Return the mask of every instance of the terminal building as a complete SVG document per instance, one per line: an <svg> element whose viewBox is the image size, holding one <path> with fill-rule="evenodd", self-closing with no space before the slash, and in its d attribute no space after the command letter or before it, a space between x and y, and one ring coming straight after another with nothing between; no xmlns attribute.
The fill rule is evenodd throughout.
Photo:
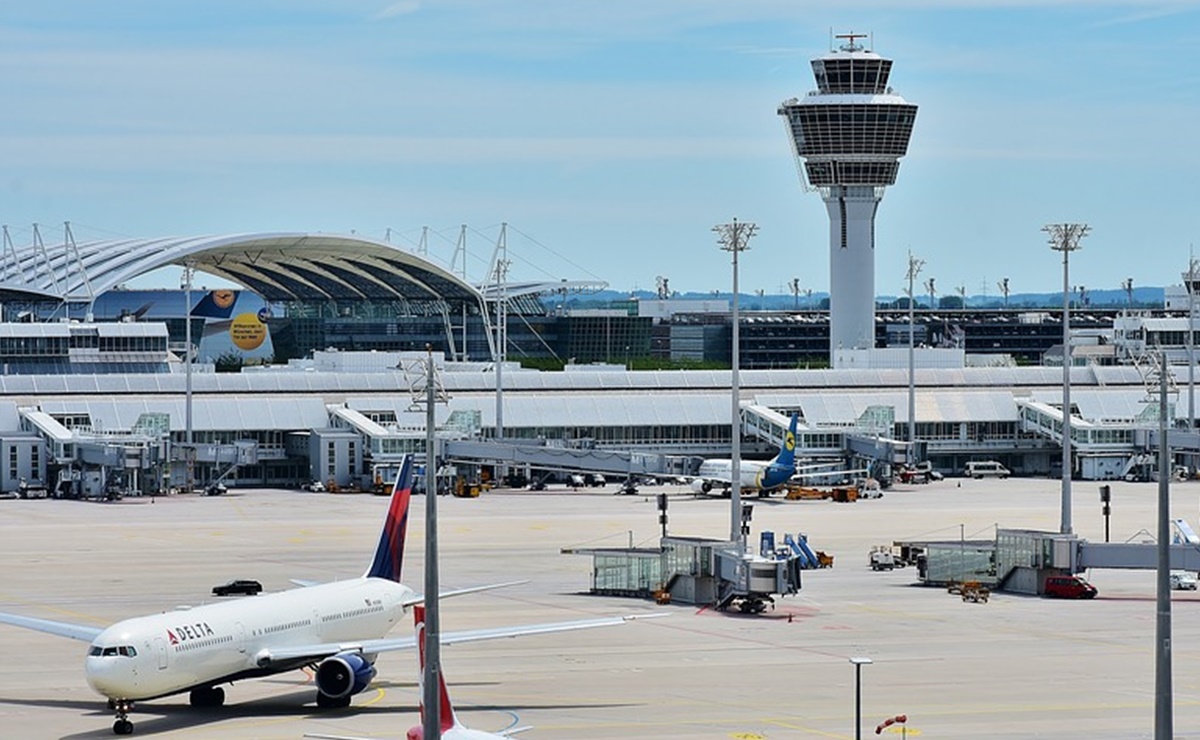
<svg viewBox="0 0 1200 740"><path fill-rule="evenodd" d="M12 250L0 270L6 324L0 325L0 461L0 491L13 491L24 478L65 494L96 495L111 487L142 492L217 481L232 485L294 486L313 480L360 488L375 485L404 453L424 451L425 413L419 406L426 346L431 347L443 401L434 409L441 441L506 439L568 449L688 456L726 456L730 442L728 370L629 370L635 350L710 358L729 322L721 302L636 301L627 311L575 315L546 304L546 295L562 297L562 284L479 288L416 255L389 244L356 237L315 234L253 234L236 236L123 241ZM971 341L959 342L957 367L927 363L917 368L915 440L907 439L908 373L903 368L808 369L776 363L741 373L743 448L766 456L778 444L791 412L801 414L800 457L886 465L890 460L861 451L863 437L920 446L921 456L946 473L960 472L971 460L997 460L1018 475L1058 475L1062 370L1007 362L970 363ZM1147 388L1152 349L1168 345L1170 362L1187 363L1188 320L1176 311L1125 311L1108 322L1100 312L1086 313L1072 357L1074 474L1092 480L1142 474L1157 417L1157 403ZM243 282L254 289L126 291L121 283L169 263ZM1002 355L1021 356L1002 340L1011 328L1016 342L1046 342L1061 329L1049 312L1025 312L1005 321L983 321ZM921 315L921 335L934 345L971 335L970 311ZM522 369L528 347L553 345L547 336L578 355L563 371ZM820 326L819 312L748 313L745 327ZM1191 410L1183 365L1174 365L1176 419L1186 426ZM881 312L876 321L882 347L900 335L897 317ZM498 294L503 293L508 337L497 342ZM304 333L318 335L325 346L312 351ZM328 321L315 332L294 322ZM743 331L743 342L774 340ZM1191 465L1191 447L1183 445L1180 462ZM541 335L530 316L554 328Z"/></svg>

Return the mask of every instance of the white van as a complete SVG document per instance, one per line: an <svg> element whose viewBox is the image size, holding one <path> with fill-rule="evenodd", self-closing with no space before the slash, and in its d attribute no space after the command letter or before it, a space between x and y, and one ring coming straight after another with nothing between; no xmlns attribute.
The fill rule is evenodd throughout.
<svg viewBox="0 0 1200 740"><path fill-rule="evenodd" d="M968 477L979 479L986 477L998 477L1002 479L1009 477L1011 472L997 461L973 461L967 463L964 474Z"/></svg>
<svg viewBox="0 0 1200 740"><path fill-rule="evenodd" d="M1197 578L1195 574L1189 571L1179 570L1172 570L1169 575L1170 587L1174 590L1197 590Z"/></svg>

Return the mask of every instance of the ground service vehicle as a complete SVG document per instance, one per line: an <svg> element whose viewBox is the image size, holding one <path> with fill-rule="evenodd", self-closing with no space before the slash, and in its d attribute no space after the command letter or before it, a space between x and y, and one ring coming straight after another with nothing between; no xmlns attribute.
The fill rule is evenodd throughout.
<svg viewBox="0 0 1200 740"><path fill-rule="evenodd" d="M1097 595L1097 589L1091 584L1077 576L1069 575L1053 575L1047 577L1045 581L1044 595L1048 597L1075 599L1091 599Z"/></svg>
<svg viewBox="0 0 1200 740"><path fill-rule="evenodd" d="M22 477L19 483L18 492L18 496L23 499L46 498L48 495L48 490L42 482L36 480L31 483Z"/></svg>
<svg viewBox="0 0 1200 740"><path fill-rule="evenodd" d="M870 551L869 562L873 571L889 570L893 570L896 565L894 554L888 546L877 546Z"/></svg>
<svg viewBox="0 0 1200 740"><path fill-rule="evenodd" d="M927 461L922 461L915 466L916 472L924 474L929 481L941 481L944 477L941 473L933 468L931 462Z"/></svg>
<svg viewBox="0 0 1200 740"><path fill-rule="evenodd" d="M959 591L963 602L982 603L987 603L990 596L990 589L982 584L978 581L966 581L961 584Z"/></svg>
<svg viewBox="0 0 1200 740"><path fill-rule="evenodd" d="M259 581L244 579L236 579L212 588L212 593L217 596L244 595L256 595L264 589Z"/></svg>
<svg viewBox="0 0 1200 740"><path fill-rule="evenodd" d="M1197 575L1189 571L1178 570L1170 571L1170 586L1172 590L1197 590Z"/></svg>
<svg viewBox="0 0 1200 740"><path fill-rule="evenodd" d="M997 461L973 461L967 463L964 474L968 477L979 479L986 477L998 477L1002 479L1009 477L1012 473Z"/></svg>

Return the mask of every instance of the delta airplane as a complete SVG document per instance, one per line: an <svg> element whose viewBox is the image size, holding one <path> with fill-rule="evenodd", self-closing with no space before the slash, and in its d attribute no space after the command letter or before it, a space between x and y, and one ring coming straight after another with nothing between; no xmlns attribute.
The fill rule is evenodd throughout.
<svg viewBox="0 0 1200 740"><path fill-rule="evenodd" d="M784 485L796 474L795 453L798 414L793 414L781 448L775 458L769 462L740 460L739 474L742 491L754 491L765 494ZM717 487L728 490L732 485L732 459L711 459L704 461L690 483L693 492L707 494Z"/></svg>
<svg viewBox="0 0 1200 740"><path fill-rule="evenodd" d="M345 707L354 695L364 691L376 674L375 661L379 653L415 648L415 637L385 637L410 607L422 603L425 597L399 582L411 495L411 457L401 466L372 565L362 577L126 619L105 629L0 612L0 622L90 643L84 666L87 683L117 712L112 732L119 735L133 734L133 723L127 718L135 702L189 692L192 707L214 707L224 703L222 684L310 667L314 669L318 707ZM442 634L442 644L623 624L632 618L619 616L571 622L520 626ZM441 597L455 596L510 585L498 584L440 592Z"/></svg>
<svg viewBox="0 0 1200 740"><path fill-rule="evenodd" d="M438 671L440 736L441 740L505 740L531 728L527 727L517 727L493 733L468 728L458 719L448 695L444 678L444 672ZM420 679L418 684L421 698L419 707L422 724L410 728L406 734L406 740L424 740L425 709L423 684L425 673L425 647L424 643L425 625L424 621L425 611L423 606L417 605L413 610L419 654ZM373 740L365 737L319 734L306 734L305 737L317 740Z"/></svg>

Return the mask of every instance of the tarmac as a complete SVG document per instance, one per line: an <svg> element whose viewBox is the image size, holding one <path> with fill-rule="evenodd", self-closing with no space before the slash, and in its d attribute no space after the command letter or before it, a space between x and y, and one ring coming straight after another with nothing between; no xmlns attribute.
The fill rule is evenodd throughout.
<svg viewBox="0 0 1200 740"><path fill-rule="evenodd" d="M847 503L745 499L754 504L751 542L764 530L806 533L812 546L835 556L833 568L805 572L803 590L762 615L725 614L692 606L589 595L591 558L561 554L561 548L656 546L660 532L654 494L669 492L669 531L681 535L727 537L730 501L696 497L677 487L647 487L627 497L608 489L485 492L479 499L439 498L443 588L528 579L528 583L443 601L442 631L664 611L669 617L602 629L449 646L442 651L443 670L461 720L473 728L497 732L515 724L533 726L520 738L855 738L855 656L874 661L861 667L862 736L890 717L906 714L908 723L888 726L882 736L925 738L1153 738L1155 597L1153 572L1095 570L1087 575L1100 591L1095 601L1063 601L997 593L985 604L966 603L944 589L918 586L915 568L875 573L867 566L870 547L898 540L990 538L996 526L1058 531L1060 482L1046 479L948 480L893 488L880 499ZM373 495L235 489L220 497L185 495L104 503L48 500L0 501L0 610L101 626L124 618L212 600L210 587L234 578L257 578L269 592L293 587L288 579L333 580L363 573L376 543L388 500ZM316 710L311 679L301 671L226 686L226 707L194 710L185 695L140 703L132 715L138 738L301 738L306 732L397 739L419 722L416 655L398 651L378 658L379 678L345 710ZM85 644L0 624L0 738L109 738L113 716L83 680ZM1200 592L1173 593L1174 738L1200 737ZM1113 483L1112 541L1143 541L1155 530L1156 484ZM1097 483L1074 482L1074 531L1092 541L1104 541ZM415 497L404 564L406 582L419 590L423 570L424 498ZM1200 482L1172 484L1173 515L1197 522Z"/></svg>

